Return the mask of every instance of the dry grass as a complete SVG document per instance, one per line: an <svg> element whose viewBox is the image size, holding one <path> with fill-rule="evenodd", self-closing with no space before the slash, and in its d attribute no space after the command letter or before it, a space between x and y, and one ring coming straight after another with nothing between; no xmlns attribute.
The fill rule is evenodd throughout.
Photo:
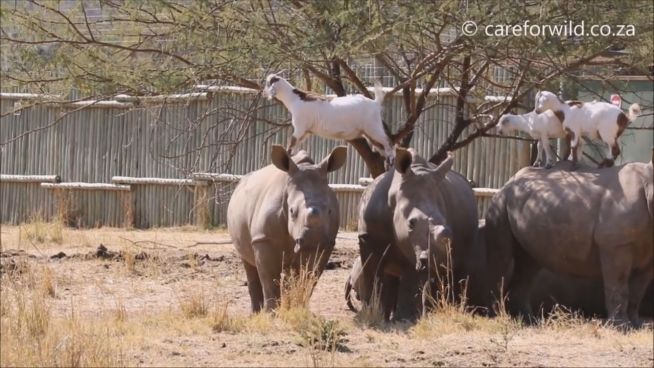
<svg viewBox="0 0 654 368"><path fill-rule="evenodd" d="M55 218L52 222L46 222L40 213L36 213L35 215L31 216L27 223L21 226L20 240L26 240L37 244L48 243L52 243L61 244L64 239L63 233L64 231L64 221L59 217Z"/></svg>
<svg viewBox="0 0 654 368"><path fill-rule="evenodd" d="M209 307L207 298L205 293L203 289L192 289L182 295L179 299L179 306L183 316L188 319L203 317L205 317L208 315Z"/></svg>
<svg viewBox="0 0 654 368"><path fill-rule="evenodd" d="M303 266L297 270L293 270L282 274L280 282L281 290L279 307L276 313L279 318L288 324L296 331L306 329L315 317L308 308L309 302L314 288L318 280L315 270L309 270L308 266Z"/></svg>
<svg viewBox="0 0 654 368"><path fill-rule="evenodd" d="M315 270L309 270L307 265L296 271L293 270L289 272L283 273L280 281L281 291L279 308L281 311L299 308L306 308L309 302L312 292L318 280Z"/></svg>
<svg viewBox="0 0 654 368"><path fill-rule="evenodd" d="M2 349L0 356L0 366L68 366L72 367L89 366L111 366L123 364L119 343L101 322L79 320L74 314L67 318L54 318L48 297L50 288L32 288L26 283L22 283L8 277L2 277L2 297L3 311L0 321L0 342ZM25 274L21 276L26 279L31 278ZM32 275L33 280L39 278Z"/></svg>
<svg viewBox="0 0 654 368"><path fill-rule="evenodd" d="M372 293L369 303L362 303L360 310L356 313L355 320L361 327L380 327L384 326L384 313L381 301L381 294L379 290L378 283L374 283Z"/></svg>
<svg viewBox="0 0 654 368"><path fill-rule="evenodd" d="M452 334L480 331L494 335L498 335L502 338L493 337L489 340L494 343L501 341L504 349L508 349L508 344L515 334L522 326L521 322L510 317L506 310L506 298L501 296L494 307L496 318L489 318L476 314L467 304L467 281L463 283L459 295L456 295L452 286L454 281L451 253L451 247L447 245L447 254L446 263L437 268L436 275L436 284L437 292L436 297L428 296L428 303L432 308L427 314L423 316L410 331L414 336L421 339L435 338Z"/></svg>
<svg viewBox="0 0 654 368"><path fill-rule="evenodd" d="M116 302L116 305L113 311L113 316L115 321L119 323L125 322L127 319L127 310L123 302L122 298L118 298Z"/></svg>
<svg viewBox="0 0 654 368"><path fill-rule="evenodd" d="M126 271L129 274L136 274L136 253L129 249L122 252L122 254L124 263Z"/></svg>
<svg viewBox="0 0 654 368"><path fill-rule="evenodd" d="M43 266L41 271L40 280L40 289L43 295L54 298L56 295L56 282L51 268L47 266Z"/></svg>
<svg viewBox="0 0 654 368"><path fill-rule="evenodd" d="M250 314L245 277L240 263L227 244L213 249L193 246L193 251L224 257L221 261L206 261L195 270L185 265L185 245L217 239L214 232L191 232L162 229L144 231L104 228L96 230L65 229L65 245L49 248L49 253L64 250L69 257L54 262L32 249L37 258L16 255L3 258L4 272L0 286L0 366L117 366L211 365L260 366L290 365L319 366L414 366L603 365L651 366L652 327L625 331L596 320L588 320L563 309L545 317L532 326L525 326L507 316L500 301L496 308L498 318L486 318L472 314L462 298L434 300L434 309L416 323L383 323L381 308L373 302L368 317L349 314L340 298L341 286L348 272L344 269L326 271L317 286L309 274L289 275L284 281L283 304L277 312ZM144 251L149 255L145 259L135 256L134 269L140 277L134 277L123 262L87 260L69 255L88 253L89 249L75 249L79 233L92 240L94 249L101 242L115 252ZM7 237L15 243L19 227L2 230L3 248ZM173 251L158 244L167 244L180 248ZM306 306L315 284L310 308ZM437 298L451 293L437 293Z"/></svg>
<svg viewBox="0 0 654 368"><path fill-rule="evenodd" d="M225 332L233 334L246 333L256 333L265 335L276 329L286 329L280 320L275 320L272 314L264 312L248 315L250 316L233 316L229 315L228 310L229 301L221 304L211 313L211 325L212 331L217 333L221 332Z"/></svg>
<svg viewBox="0 0 654 368"><path fill-rule="evenodd" d="M242 330L242 324L238 323L238 321L229 315L228 310L229 303L225 302L217 307L213 314L212 327L213 332L238 332Z"/></svg>

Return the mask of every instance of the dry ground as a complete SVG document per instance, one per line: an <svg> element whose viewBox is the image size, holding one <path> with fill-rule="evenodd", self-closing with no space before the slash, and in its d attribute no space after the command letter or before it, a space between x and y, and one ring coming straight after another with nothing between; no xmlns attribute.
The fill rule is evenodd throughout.
<svg viewBox="0 0 654 368"><path fill-rule="evenodd" d="M622 332L595 320L585 320L563 313L528 327L506 317L491 319L476 317L452 307L412 325L400 323L367 327L348 311L343 299L343 286L356 251L355 234L345 232L338 237L330 268L320 278L310 304L311 314L296 312L273 317L267 314L251 316L244 272L225 231L197 231L192 228L162 229L143 231L102 228L91 230L64 229L58 224L33 223L21 226L1 226L2 265L0 365L31 365L229 366L509 366L654 366L652 324L639 330ZM330 332L338 332L339 339L329 339ZM325 340L338 349L321 346ZM108 250L98 252L100 244Z"/></svg>

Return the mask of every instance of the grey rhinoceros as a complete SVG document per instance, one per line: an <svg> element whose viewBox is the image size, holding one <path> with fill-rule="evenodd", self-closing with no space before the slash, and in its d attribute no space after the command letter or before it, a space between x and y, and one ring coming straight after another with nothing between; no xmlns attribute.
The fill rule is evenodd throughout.
<svg viewBox="0 0 654 368"><path fill-rule="evenodd" d="M246 273L253 311L258 312L264 305L267 311L277 307L280 296L280 278L283 270L297 269L302 265L320 275L333 249L339 225L339 206L335 195L328 185L327 174L342 167L346 158L346 148L342 146L336 148L317 165L303 151L290 158L283 146L273 145L271 156L272 164L245 176L237 186L229 202L227 213L228 229L237 252L242 260Z"/></svg>
<svg viewBox="0 0 654 368"><path fill-rule="evenodd" d="M502 277L508 277L513 259L513 275L506 286L509 298L509 308L512 313L531 317L532 312L528 301L534 278L543 267L555 273L603 280L606 308L610 319L617 323L630 321L635 325L639 324L638 312L639 304L653 275L654 232L653 221L654 205L653 168L651 163L631 163L618 167L598 169L586 168L571 171L570 162L560 162L551 170L523 168L493 197L486 216L486 229L487 257L492 285L497 285Z"/></svg>
<svg viewBox="0 0 654 368"><path fill-rule="evenodd" d="M601 279L583 278L553 273L543 267L534 278L529 295L529 304L536 315L548 314L559 306L590 316L607 317L603 285ZM654 317L654 282L651 281L640 306L640 316ZM356 290L356 279L361 265L354 264L350 278L352 281L354 290ZM504 273L505 278L504 282L507 286L512 276L513 261L508 267L508 272ZM485 238L485 220L480 220L479 237L482 242ZM351 309L354 308L347 292L346 298Z"/></svg>
<svg viewBox="0 0 654 368"><path fill-rule="evenodd" d="M478 304L485 304L480 300L483 290L480 280L485 254L477 245L477 210L473 191L464 177L450 170L453 162L451 155L438 166L428 162L411 150L397 148L394 168L380 176L364 191L360 205L358 224L361 270L356 287L363 303L369 303L374 290L379 290L385 319L416 318L425 306L422 290L434 291L434 282L438 276L445 278L443 265L447 262L449 246L451 253L454 294L459 293L460 282L470 276L469 285L470 296ZM426 285L425 280L433 281Z"/></svg>

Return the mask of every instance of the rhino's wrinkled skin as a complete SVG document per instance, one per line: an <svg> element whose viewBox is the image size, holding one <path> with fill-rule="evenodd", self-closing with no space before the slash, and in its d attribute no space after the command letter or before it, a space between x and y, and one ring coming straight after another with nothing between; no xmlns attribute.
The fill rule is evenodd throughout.
<svg viewBox="0 0 654 368"><path fill-rule="evenodd" d="M543 267L534 278L529 295L529 302L533 312L538 316L550 313L558 306L581 313L586 316L607 317L603 285L600 279L582 278L553 273ZM640 306L640 316L654 317L654 282L651 282ZM479 236L480 242L485 240L485 221L480 219ZM350 278L356 292L356 278L358 274L355 270L355 264ZM513 264L511 264L508 271L505 275L505 286L511 279ZM349 295L345 295L348 300Z"/></svg>
<svg viewBox="0 0 654 368"><path fill-rule="evenodd" d="M508 282L509 308L513 313L530 316L532 312L528 302L533 281L541 268L546 268L555 273L603 280L606 309L610 319L618 323L630 321L634 326L640 323L638 316L639 304L653 275L654 232L653 225L654 196L652 163L632 163L617 167L598 169L586 168L570 171L570 162L560 162L551 170L528 168L522 169L494 196L486 215L486 239L490 284L497 285L502 277L508 280L511 265L514 261L513 274Z"/></svg>
<svg viewBox="0 0 654 368"><path fill-rule="evenodd" d="M245 176L237 186L230 200L227 212L228 229L237 252L244 264L253 311L258 312L263 306L268 310L276 308L280 295L280 276L283 270L297 269L301 266L321 273L333 249L339 224L339 208L335 193L328 187L327 173L340 168L346 161L346 148L341 146L334 149L329 156L316 165L302 152L290 158L282 146L274 145L271 154L272 164Z"/></svg>
<svg viewBox="0 0 654 368"><path fill-rule="evenodd" d="M369 303L374 290L378 290L386 319L415 318L425 306L421 290L428 278L432 281L426 289L433 292L437 269L441 276L445 274L443 266L447 261L448 247L451 253L455 294L459 292L459 282L471 276L468 287L469 296L474 299L480 295L477 274L484 265L484 251L477 248L477 212L473 191L464 177L450 170L453 160L451 156L438 166L428 162L410 150L397 148L394 168L377 178L364 192L360 205L358 229L362 268L357 286L363 303Z"/></svg>

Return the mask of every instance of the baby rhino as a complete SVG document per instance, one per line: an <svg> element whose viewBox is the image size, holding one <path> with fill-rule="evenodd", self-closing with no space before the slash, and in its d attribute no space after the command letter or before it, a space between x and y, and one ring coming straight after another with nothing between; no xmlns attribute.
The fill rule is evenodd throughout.
<svg viewBox="0 0 654 368"><path fill-rule="evenodd" d="M229 202L227 213L228 229L237 252L243 262L247 277L253 312L259 312L263 306L267 310L276 309L280 296L280 278L282 271L297 270L302 266L321 274L334 246L339 224L339 207L334 192L328 187L327 174L342 167L346 158L346 148L342 146L336 148L317 165L302 151L291 158L282 146L273 145L271 154L272 164L249 174L240 181Z"/></svg>

